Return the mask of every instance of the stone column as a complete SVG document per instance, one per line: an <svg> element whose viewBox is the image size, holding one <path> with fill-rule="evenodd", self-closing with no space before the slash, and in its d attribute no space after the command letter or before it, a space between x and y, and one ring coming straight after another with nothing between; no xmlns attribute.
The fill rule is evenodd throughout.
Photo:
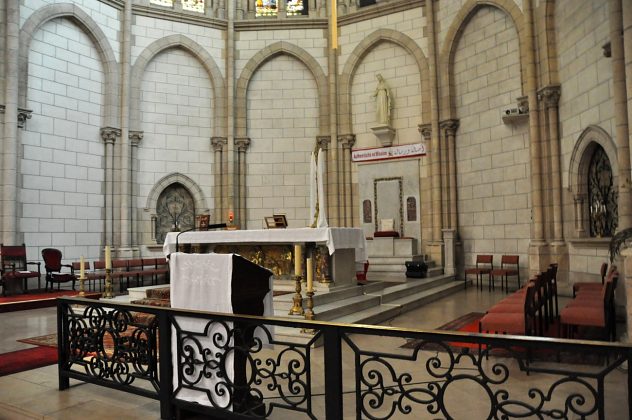
<svg viewBox="0 0 632 420"><path fill-rule="evenodd" d="M131 191L131 158L129 124L130 126L130 91L131 85L130 81L131 65L132 9L132 2L128 1L124 3L122 28L121 33L122 37L121 60L120 110L121 140L119 147L120 153L120 180L117 193L120 195L120 223L118 228L119 232L120 242L119 246L123 249L119 253L119 257L129 254L127 249L131 246L131 235L132 235L130 211Z"/></svg>
<svg viewBox="0 0 632 420"><path fill-rule="evenodd" d="M105 176L105 245L113 245L113 163L114 145L116 138L121 136L121 130L113 127L103 127L100 131L102 140L105 142L105 159L106 161Z"/></svg>
<svg viewBox="0 0 632 420"><path fill-rule="evenodd" d="M248 4L247 19L254 19L256 16L256 0L248 0Z"/></svg>
<svg viewBox="0 0 632 420"><path fill-rule="evenodd" d="M343 152L341 162L341 192L343 208L340 217L340 226L352 227L352 193L351 189L352 185L351 174L351 149L355 143L355 135L351 134L348 134L339 136L338 140Z"/></svg>
<svg viewBox="0 0 632 420"><path fill-rule="evenodd" d="M211 143L214 153L213 176L214 174L214 223L220 223L227 218L225 203L226 178L225 171L226 168L224 156L224 149L227 144L227 137L211 137Z"/></svg>
<svg viewBox="0 0 632 420"><path fill-rule="evenodd" d="M448 225L451 230L455 232L458 228L457 198L456 181L456 167L455 144L455 135L459 125L459 120L455 119L441 121L441 127L445 132L447 155L448 155L446 160L448 168L447 170L448 178L448 207L446 210L449 216L448 221ZM445 238L445 229L443 237Z"/></svg>
<svg viewBox="0 0 632 420"><path fill-rule="evenodd" d="M576 237L582 238L587 236L585 229L586 222L585 207L585 203L587 199L587 194L583 193L577 193L574 199L575 225Z"/></svg>
<svg viewBox="0 0 632 420"><path fill-rule="evenodd" d="M524 34L523 44L525 48L526 86L529 109L530 166L531 176L532 233L529 252L529 267L531 271L539 271L546 266L545 244L543 209L542 168L542 162L539 109L537 94L537 71L535 53L534 12L532 0L523 0Z"/></svg>
<svg viewBox="0 0 632 420"><path fill-rule="evenodd" d="M564 242L562 211L562 178L560 158L560 143L558 126L559 116L559 111L558 107L560 94L560 85L550 85L540 90L538 94L541 99L546 111L546 120L547 126L545 131L548 135L548 142L550 146L550 156L551 172L550 176L553 223L553 242L558 245Z"/></svg>
<svg viewBox="0 0 632 420"><path fill-rule="evenodd" d="M18 196L17 181L18 143L18 68L19 42L19 0L7 0L6 4L5 47L5 57L3 57L5 72L5 81L4 90L5 106L4 125L2 151L3 155L1 176L2 188L2 241L7 244L16 244L18 220L17 209Z"/></svg>
<svg viewBox="0 0 632 420"><path fill-rule="evenodd" d="M608 5L610 16L609 21L612 61L613 83L613 93L615 128L615 139L617 147L618 173L618 224L617 231L627 228L632 227L632 203L630 153L630 137L628 122L628 100L626 92L626 72L624 60L622 9L621 0L609 0ZM632 79L627 81L632 84Z"/></svg>
<svg viewBox="0 0 632 420"><path fill-rule="evenodd" d="M442 242L442 216L443 212L441 199L442 195L441 164L440 136L439 127L439 113L438 94L436 41L435 36L435 22L434 1L425 1L428 36L428 45L430 93L431 119L432 138L430 150L431 166L432 198L432 241L437 242Z"/></svg>
<svg viewBox="0 0 632 420"><path fill-rule="evenodd" d="M136 175L138 168L138 148L140 143L144 136L144 131L135 131L129 130L129 138L131 146L131 156L132 160L131 169L131 180L132 186L131 197L132 201L131 206L131 218L132 246L137 246L140 242L140 232L138 224L138 217L136 209L137 205L136 201L138 192L136 190L137 182Z"/></svg>
<svg viewBox="0 0 632 420"><path fill-rule="evenodd" d="M444 260L443 265L444 269L444 273L448 275L456 275L456 231L453 229L443 229L442 232L443 236L442 237L444 245Z"/></svg>
<svg viewBox="0 0 632 420"><path fill-rule="evenodd" d="M237 214L235 224L240 226L245 229L246 227L246 210L247 212L246 203L246 152L251 142L250 138L235 138L235 144L238 154L237 166L238 180L238 193L236 209L235 208Z"/></svg>
<svg viewBox="0 0 632 420"><path fill-rule="evenodd" d="M624 47L624 62L626 83L627 99L628 123L632 120L632 2L628 1L623 1L622 4L623 25ZM632 144L632 130L628 127L628 144Z"/></svg>
<svg viewBox="0 0 632 420"><path fill-rule="evenodd" d="M214 216L218 223L227 220L229 209L235 212L239 195L237 159L238 155L235 149L235 144L236 129L235 125L236 105L235 101L236 75L235 62L236 58L235 17L235 0L228 1L220 0L220 13L226 12L227 18L225 61L226 67L226 133L216 133L226 136L223 141L221 182L222 188L220 196L216 195L215 199L219 210ZM244 127L240 136L246 136L246 128ZM240 217L237 212L234 217ZM246 110L243 115L246 116Z"/></svg>

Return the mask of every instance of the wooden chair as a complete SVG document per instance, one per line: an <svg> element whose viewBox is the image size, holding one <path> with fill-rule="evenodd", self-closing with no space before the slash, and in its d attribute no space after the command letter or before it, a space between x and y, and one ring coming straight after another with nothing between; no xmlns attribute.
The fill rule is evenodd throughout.
<svg viewBox="0 0 632 420"><path fill-rule="evenodd" d="M494 269L491 271L491 275L492 287L494 287L495 279L500 277L501 283L501 290L503 290L503 283L504 285L504 290L509 293L508 284L508 277L513 276L517 276L517 287L519 290L521 286L520 282L519 261L519 255L502 255L501 260L501 264L500 268Z"/></svg>
<svg viewBox="0 0 632 420"><path fill-rule="evenodd" d="M27 261L25 244L17 246L6 246L0 243L0 283L3 289L3 296L6 296L7 285L22 284L22 292L25 293L28 291L28 278L38 278L38 289L40 288L41 266L40 262ZM28 270L28 265L37 265L37 271L32 271Z"/></svg>
<svg viewBox="0 0 632 420"><path fill-rule="evenodd" d="M465 270L465 288L467 288L467 275L476 275L476 283L478 288L479 281L480 279L480 285L481 291L483 286L482 279L484 275L488 275L489 289L490 291L492 287L491 273L493 269L493 255L477 255L476 259L476 263L475 267L471 268Z"/></svg>
<svg viewBox="0 0 632 420"><path fill-rule="evenodd" d="M46 275L46 283L45 290L48 291L48 285L51 284L51 290L53 290L53 284L57 282L57 288L59 291L61 283L68 282L72 282L72 290L75 290L75 283L76 279L73 267L71 264L62 264L62 253L60 250L53 248L46 248L41 250L41 254L45 265ZM63 268L69 268L71 272L63 272Z"/></svg>
<svg viewBox="0 0 632 420"><path fill-rule="evenodd" d="M573 284L573 296L574 298L579 290L586 290L599 291L605 283L605 281L608 269L608 265L605 261L600 268L601 284L594 282L577 282Z"/></svg>

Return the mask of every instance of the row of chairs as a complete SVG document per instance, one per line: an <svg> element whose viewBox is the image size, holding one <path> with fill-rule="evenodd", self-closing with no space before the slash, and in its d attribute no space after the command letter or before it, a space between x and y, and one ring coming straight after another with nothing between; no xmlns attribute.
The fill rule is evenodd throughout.
<svg viewBox="0 0 632 420"><path fill-rule="evenodd" d="M537 335L544 336L557 317L558 312L557 279L557 264L551 264L548 269L529 280L525 286L491 307L479 322L479 332L485 332L524 335Z"/></svg>
<svg viewBox="0 0 632 420"><path fill-rule="evenodd" d="M465 270L465 286L467 289L468 275L474 275L476 280L476 284L482 291L483 285L483 277L488 276L488 286L490 291L495 288L495 279L500 279L501 285L501 290L505 290L509 293L508 281L508 277L517 276L517 287L520 289L519 255L501 255L501 268L494 268L493 259L493 255L484 254L482 255L477 255L475 266Z"/></svg>
<svg viewBox="0 0 632 420"><path fill-rule="evenodd" d="M614 294L617 285L619 274L616 266L612 265L606 278L607 263L603 263L601 267L602 284L591 282L574 283L573 288L574 298L563 308L560 314L559 335L571 338L580 327L591 327L600 331L602 339L616 341L616 316Z"/></svg>

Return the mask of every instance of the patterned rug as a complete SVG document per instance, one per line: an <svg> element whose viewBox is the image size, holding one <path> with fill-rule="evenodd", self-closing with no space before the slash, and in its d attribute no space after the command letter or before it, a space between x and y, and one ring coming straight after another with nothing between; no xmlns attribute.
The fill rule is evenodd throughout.
<svg viewBox="0 0 632 420"><path fill-rule="evenodd" d="M52 333L50 334L17 340L19 342L39 346L44 346L57 348L57 333Z"/></svg>

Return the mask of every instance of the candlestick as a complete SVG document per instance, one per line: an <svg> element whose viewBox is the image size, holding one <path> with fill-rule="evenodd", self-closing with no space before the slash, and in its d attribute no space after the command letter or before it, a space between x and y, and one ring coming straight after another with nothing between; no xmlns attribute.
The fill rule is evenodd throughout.
<svg viewBox="0 0 632 420"><path fill-rule="evenodd" d="M306 320L315 320L315 313L313 310L313 297L315 292L313 290L309 291L309 289L306 293L306 307L304 316ZM310 334L315 334L317 330L310 328L304 328L300 331L303 333Z"/></svg>
<svg viewBox="0 0 632 420"><path fill-rule="evenodd" d="M293 297L293 305L289 312L289 315L303 315L304 311L302 305L301 285L302 275L295 275L295 294Z"/></svg>
<svg viewBox="0 0 632 420"><path fill-rule="evenodd" d="M105 247L105 268L107 269L112 269L111 250L109 245Z"/></svg>
<svg viewBox="0 0 632 420"><path fill-rule="evenodd" d="M110 299L114 297L113 292L112 282L111 275L111 268L106 267L105 288L104 293L102 297L105 298Z"/></svg>
<svg viewBox="0 0 632 420"><path fill-rule="evenodd" d="M313 261L311 257L309 257L308 259L307 257L306 272L306 276L307 282L306 286L307 292L312 292L313 290Z"/></svg>
<svg viewBox="0 0 632 420"><path fill-rule="evenodd" d="M295 245L294 248L295 252L294 253L294 259L295 275L297 276L301 276L302 274L302 249L301 245Z"/></svg>

